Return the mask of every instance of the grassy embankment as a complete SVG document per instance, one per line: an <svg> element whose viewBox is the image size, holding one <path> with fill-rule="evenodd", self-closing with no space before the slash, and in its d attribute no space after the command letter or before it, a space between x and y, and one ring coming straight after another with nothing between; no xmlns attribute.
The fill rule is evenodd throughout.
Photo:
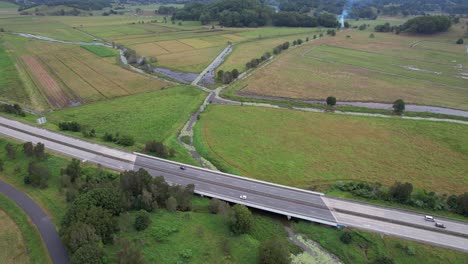
<svg viewBox="0 0 468 264"><path fill-rule="evenodd" d="M80 47L100 57L114 57L118 55L119 54L118 51L111 49L107 47L99 46L83 45Z"/></svg>
<svg viewBox="0 0 468 264"><path fill-rule="evenodd" d="M373 263L377 257L385 256L389 257L399 264L408 263L457 263L461 264L468 262L468 254L456 251L436 247L383 235L357 230L351 230L353 241L349 244L345 244L340 241L340 237L343 232L342 230L334 229L304 222L293 223L293 228L296 232L304 234L309 238L318 242L324 248L339 257L345 263Z"/></svg>
<svg viewBox="0 0 468 264"><path fill-rule="evenodd" d="M254 215L254 229L248 234L237 236L232 234L224 216L211 214L208 210L209 199L193 198L194 208L193 212L181 212L171 213L163 209L151 214L152 223L149 228L138 233L132 225L135 216L134 212L122 215L119 222L121 227L119 238L124 238L134 242L142 251L147 261L151 263L157 262L168 263L188 262L193 263L256 263L257 251L260 243L274 236L286 237L286 233L280 222L266 216ZM111 246L106 248L108 256L114 256L119 247ZM192 257L187 258L182 257L184 253Z"/></svg>
<svg viewBox="0 0 468 264"><path fill-rule="evenodd" d="M37 229L30 221L27 215L16 205L16 204L0 193L0 258L3 263L51 263L47 250Z"/></svg>
<svg viewBox="0 0 468 264"><path fill-rule="evenodd" d="M437 122L350 116L249 107L211 105L203 115L195 128L195 143L200 153L228 172L236 172L250 177L282 184L305 188L325 186L344 180L379 182L388 186L396 181L411 182L415 187L443 193L462 193L466 191L468 164L468 125Z"/></svg>
<svg viewBox="0 0 468 264"><path fill-rule="evenodd" d="M179 145L176 138L178 132L188 120L191 113L195 112L204 99L206 94L197 89L186 86L180 86L173 88L115 99L110 101L100 102L83 106L65 109L53 112L47 115L49 123L46 127L58 131L58 123L65 121L76 121L83 125L96 130L97 134L96 138L89 139L97 142L106 144L101 138L105 132L112 133L118 133L133 136L136 142L135 146L129 147L128 150L142 151L145 143L151 140L163 141L168 146L176 150L176 155L175 160L192 164L197 164L182 146ZM82 136L82 133L69 133L75 136ZM110 146L118 147L114 143Z"/></svg>

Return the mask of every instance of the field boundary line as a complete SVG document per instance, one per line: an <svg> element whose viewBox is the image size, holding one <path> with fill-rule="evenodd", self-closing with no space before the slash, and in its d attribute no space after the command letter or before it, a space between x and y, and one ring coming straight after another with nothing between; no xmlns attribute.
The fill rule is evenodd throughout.
<svg viewBox="0 0 468 264"><path fill-rule="evenodd" d="M73 101L78 100L78 102L80 97L76 95L73 91L62 79L59 75L58 76L49 65L49 64L42 59L40 55L38 55L38 59L48 70L49 74L53 75L55 78L53 79L58 79L58 81L62 84L64 89L62 89L67 91L63 91L67 94L67 99L70 100L74 99L73 100ZM69 98L68 95L71 95L72 98Z"/></svg>
<svg viewBox="0 0 468 264"><path fill-rule="evenodd" d="M64 62L59 58L55 55L54 56L55 58L67 68L76 75L82 80L95 90L96 92L102 96L103 96L104 99L110 99L106 96L99 90L93 85L89 82L73 69Z"/></svg>
<svg viewBox="0 0 468 264"><path fill-rule="evenodd" d="M87 67L92 71L96 73L102 77L102 78L107 80L111 83L112 83L120 88L125 92L127 93L127 95L131 94L130 92L126 90L127 89L123 87L119 84L115 82L111 79L105 76L102 73L91 67L83 60L75 55L71 55L74 59L78 61Z"/></svg>

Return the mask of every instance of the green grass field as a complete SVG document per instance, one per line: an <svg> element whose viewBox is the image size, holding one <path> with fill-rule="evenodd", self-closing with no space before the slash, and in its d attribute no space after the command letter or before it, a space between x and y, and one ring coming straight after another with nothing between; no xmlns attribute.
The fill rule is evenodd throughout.
<svg viewBox="0 0 468 264"><path fill-rule="evenodd" d="M329 96L335 96L340 101L392 102L402 97L408 103L431 105L468 110L468 84L466 68L468 59L464 54L463 45L456 45L454 42L460 32L461 25L456 25L448 32L432 36L398 35L387 33L374 33L375 38L369 38L370 31L349 30L338 33L336 37L326 37L293 51L289 51L281 55L271 64L255 72L251 77L236 84L231 88L244 93L301 99L323 99Z"/></svg>
<svg viewBox="0 0 468 264"><path fill-rule="evenodd" d="M332 184L337 181L346 180L380 182L385 185L390 185L397 181L410 182L418 188L422 188L443 193L461 193L466 191L468 164L468 125L436 122L350 116L264 108L211 105L203 115L195 128L195 143L199 152L223 170L240 174L250 177L282 184L304 188Z"/></svg>
<svg viewBox="0 0 468 264"><path fill-rule="evenodd" d="M144 256L149 263L224 263L256 263L257 251L261 242L275 236L286 239L286 233L280 222L266 216L254 215L254 229L248 234L236 236L231 233L225 218L221 215L211 214L208 210L208 199L194 197L193 202L195 206L194 212L180 212L172 213L163 209L151 214L152 223L148 229L138 232L132 226L136 212L129 213L120 216L121 231L117 237L133 241L142 251ZM112 260L119 246L111 246L105 249ZM191 256L188 260L181 256L183 252L190 252Z"/></svg>
<svg viewBox="0 0 468 264"><path fill-rule="evenodd" d="M349 244L345 244L340 241L340 237L344 231L305 222L293 223L293 228L296 232L304 234L311 239L317 241L322 247L336 255L345 263L373 263L377 257L385 256L389 257L399 264L408 263L447 263L460 264L465 263L468 259L468 254L457 251L449 250L410 241L403 240L388 236L356 230L351 230L353 241Z"/></svg>
<svg viewBox="0 0 468 264"><path fill-rule="evenodd" d="M0 238L1 236L0 245L2 250L0 250L0 257L3 263L52 263L49 257L47 250L37 229L30 221L27 215L15 204L4 195L0 193Z"/></svg>
<svg viewBox="0 0 468 264"><path fill-rule="evenodd" d="M119 98L109 101L100 102L83 106L65 109L48 114L47 117L50 122L49 128L58 129L56 125L60 122L65 121L76 121L83 125L96 129L97 135L96 141L102 142L100 137L106 132L130 135L134 137L137 144L130 149L141 151L146 142L152 140L164 141L166 144L176 148L177 154L176 159L182 161L193 162L187 152L181 147L177 143L175 138L178 132L189 118L190 114L196 110L205 98L206 94L197 89L186 86L179 86L154 92L144 93L136 95ZM77 136L81 136L81 133L73 133Z"/></svg>
<svg viewBox="0 0 468 264"><path fill-rule="evenodd" d="M80 47L100 57L114 57L118 55L119 54L117 51L106 47L100 46L82 45Z"/></svg>

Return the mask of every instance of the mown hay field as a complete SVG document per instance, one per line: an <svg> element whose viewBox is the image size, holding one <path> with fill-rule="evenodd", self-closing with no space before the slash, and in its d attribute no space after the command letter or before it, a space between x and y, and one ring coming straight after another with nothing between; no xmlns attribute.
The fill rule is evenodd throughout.
<svg viewBox="0 0 468 264"><path fill-rule="evenodd" d="M216 164L222 164L226 170L236 172L246 176L267 181L304 188L332 184L338 181L352 180L371 182L379 182L385 185L392 185L395 181L410 182L416 187L449 194L466 192L468 181L468 126L462 124L382 118L339 115L253 107L211 105L202 116L195 130L195 136L197 149Z"/></svg>
<svg viewBox="0 0 468 264"><path fill-rule="evenodd" d="M375 38L369 38L369 31L353 31L339 32L336 37L327 37L313 42L298 49L284 53L271 64L259 70L248 79L237 84L233 88L245 93L293 98L298 99L323 99L329 96L333 96L342 101L359 101L392 102L400 98L409 103L440 106L459 109L468 110L468 57L464 55L463 48L453 42L449 43L449 36L453 36L453 32L430 37L420 37L382 33L374 33Z"/></svg>
<svg viewBox="0 0 468 264"><path fill-rule="evenodd" d="M28 73L22 79L30 79L46 100L50 108L60 108L123 96L155 90L170 86L169 83L129 71L118 65L115 58L105 58L95 55L96 50L92 52L77 45L60 44L34 40L29 40L18 37L8 36L7 45L12 51L12 55L20 59L23 63L19 65ZM105 48L100 47L99 52L103 53ZM108 50L115 55L114 51Z"/></svg>

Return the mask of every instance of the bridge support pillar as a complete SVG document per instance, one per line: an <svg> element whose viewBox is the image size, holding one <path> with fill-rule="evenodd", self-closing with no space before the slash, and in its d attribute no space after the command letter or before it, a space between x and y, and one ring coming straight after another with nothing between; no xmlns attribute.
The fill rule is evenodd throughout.
<svg viewBox="0 0 468 264"><path fill-rule="evenodd" d="M290 220L291 220L291 216L287 215L287 219Z"/></svg>

